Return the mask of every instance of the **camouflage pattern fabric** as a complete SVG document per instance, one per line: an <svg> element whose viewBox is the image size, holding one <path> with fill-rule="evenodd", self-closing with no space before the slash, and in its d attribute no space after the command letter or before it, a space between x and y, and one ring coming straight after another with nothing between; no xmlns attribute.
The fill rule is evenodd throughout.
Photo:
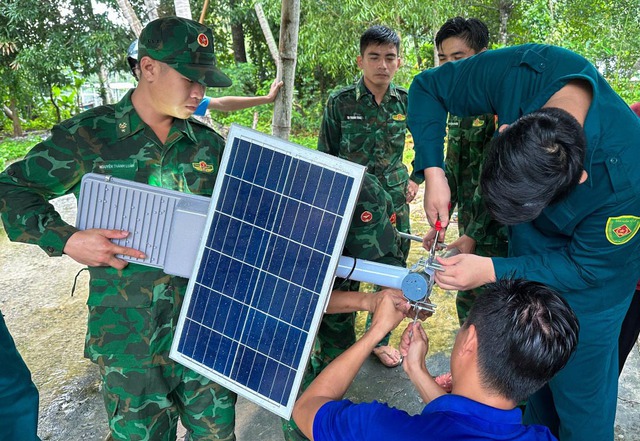
<svg viewBox="0 0 640 441"><path fill-rule="evenodd" d="M102 391L107 411L112 439L124 441L147 441L152 440L175 441L178 417L189 433L190 440L234 440L235 412L236 394L177 363L171 363L148 369L101 367L101 373L105 387Z"/></svg>
<svg viewBox="0 0 640 441"><path fill-rule="evenodd" d="M175 120L164 145L134 111L130 91L119 103L89 110L54 127L50 138L36 145L23 160L13 164L0 175L0 209L7 234L11 240L37 244L51 256L61 255L66 242L77 229L62 220L48 200L69 193L79 194L81 176L92 171L175 190L208 196L212 192L224 144L223 138L206 126L194 120ZM88 301L89 315L84 355L104 368L143 369L173 364L168 355L188 279L168 276L157 269L130 263L123 271L110 268L92 268ZM137 390L136 379L121 387Z"/></svg>
<svg viewBox="0 0 640 441"><path fill-rule="evenodd" d="M146 56L167 64L189 79L209 87L226 87L231 86L232 82L230 78L217 68L214 52L214 43L213 34L211 29L195 21L180 17L171 16L157 19L147 24L140 34L138 41L138 61Z"/></svg>
<svg viewBox="0 0 640 441"><path fill-rule="evenodd" d="M390 220L394 212L392 199L375 176L367 173L358 199L345 245L343 254L357 258L398 266L404 266L404 255L401 249L400 241ZM333 360L355 343L355 313L324 314L315 342L310 359L304 375L300 392L304 391L324 368ZM307 439L297 427L294 421L282 419L283 434L286 441L298 441ZM337 278L333 289L352 291L358 291L360 283Z"/></svg>
<svg viewBox="0 0 640 441"><path fill-rule="evenodd" d="M406 197L409 174L402 160L407 130L406 118L407 104L407 91L391 83L381 103L377 105L373 96L367 89L362 78L356 84L348 86L334 93L329 97L324 111L318 144L318 150L366 166L368 171L379 179L384 190L391 196L395 213L395 227L402 232L410 232L409 206L406 202ZM405 260L408 255L410 244L408 240L403 240L402 244Z"/></svg>
<svg viewBox="0 0 640 441"><path fill-rule="evenodd" d="M451 207L458 206L458 227L460 235L466 234L477 241L475 254L488 257L507 257L507 228L493 220L485 208L479 189L479 178L486 153L496 128L495 118L492 113L478 116L462 118L450 115L448 122L447 155L445 161L445 169L451 192ZM480 287L469 291L458 291L456 298L456 306L460 325L464 322L475 299L484 288Z"/></svg>

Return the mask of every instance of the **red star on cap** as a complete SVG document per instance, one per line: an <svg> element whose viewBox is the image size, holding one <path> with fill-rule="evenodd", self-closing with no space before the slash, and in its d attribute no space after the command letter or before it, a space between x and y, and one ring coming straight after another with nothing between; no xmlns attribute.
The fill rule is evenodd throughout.
<svg viewBox="0 0 640 441"><path fill-rule="evenodd" d="M197 40L199 44L203 47L207 47L209 43L208 37L205 34L201 33L198 36Z"/></svg>

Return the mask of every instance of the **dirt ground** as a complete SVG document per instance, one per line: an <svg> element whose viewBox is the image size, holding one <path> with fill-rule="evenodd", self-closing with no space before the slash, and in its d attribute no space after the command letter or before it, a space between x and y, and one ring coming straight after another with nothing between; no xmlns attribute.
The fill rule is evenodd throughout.
<svg viewBox="0 0 640 441"><path fill-rule="evenodd" d="M86 441L103 440L108 433L96 367L83 358L83 346L86 321L86 307L88 275L86 271L78 273L83 267L66 257L49 258L38 247L10 243L0 228L0 309L40 392L40 417L39 434L43 440L61 441L82 439ZM360 400L379 399L411 412L419 412L422 406L414 390L401 368L386 369L373 359L368 360L347 396ZM434 374L446 371L450 349L457 326L452 293L438 291L433 299L438 305L438 312L424 325L431 338L431 353L427 363ZM624 374L621 386L616 434L618 440L640 440L640 391L638 375L640 363L637 347ZM279 418L248 401L239 399L236 437L241 441L249 440L272 441L281 439ZM63 198L54 202L67 222L74 223L75 198ZM419 200L413 207L413 230L419 234L426 232ZM413 248L414 257L422 253L420 246ZM76 293L71 292L77 274Z"/></svg>

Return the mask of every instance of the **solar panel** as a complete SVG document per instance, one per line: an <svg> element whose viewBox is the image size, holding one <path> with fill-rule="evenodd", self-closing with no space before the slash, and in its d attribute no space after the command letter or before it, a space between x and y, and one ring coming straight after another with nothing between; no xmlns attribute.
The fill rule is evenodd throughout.
<svg viewBox="0 0 640 441"><path fill-rule="evenodd" d="M170 357L282 417L290 417L317 329L326 305L365 169L361 166L283 141L234 124L229 133L196 262L181 312Z"/></svg>

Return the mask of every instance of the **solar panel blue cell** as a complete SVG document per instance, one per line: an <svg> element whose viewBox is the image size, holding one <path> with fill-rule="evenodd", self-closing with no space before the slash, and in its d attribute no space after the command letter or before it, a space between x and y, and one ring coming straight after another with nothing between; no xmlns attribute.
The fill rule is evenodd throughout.
<svg viewBox="0 0 640 441"><path fill-rule="evenodd" d="M326 209L333 213L343 213L347 202L345 195L349 192L353 183L353 178L348 177L341 174L336 173L333 180L331 197L328 198Z"/></svg>
<svg viewBox="0 0 640 441"><path fill-rule="evenodd" d="M246 388L251 392L247 397L271 408L282 416L289 416L327 297L364 169L359 166L293 146L271 146L266 136L252 132L238 136L243 130L233 127L220 168L225 171L218 178L208 219L207 239L203 245L194 276L190 282L178 328L180 339L173 357L188 365L193 360L216 380L240 393Z"/></svg>
<svg viewBox="0 0 640 441"><path fill-rule="evenodd" d="M299 360L302 350L303 337L303 333L295 327L289 326L285 343L285 347L288 349L283 352L280 360L288 366L296 366Z"/></svg>
<svg viewBox="0 0 640 441"><path fill-rule="evenodd" d="M265 229L270 231L273 227L273 224L276 218L276 211L275 209L279 204L281 197L276 195L273 191L268 190L264 190L261 200L257 207L257 211L255 223Z"/></svg>
<svg viewBox="0 0 640 441"><path fill-rule="evenodd" d="M196 339L197 344L193 353L192 358L199 361L203 361L205 357L208 348L211 331L203 326L199 326L199 330Z"/></svg>
<svg viewBox="0 0 640 441"><path fill-rule="evenodd" d="M270 189L278 194L282 194L288 174L290 165L292 161L292 157L279 152L275 152L271 164L271 168L268 173L267 180L265 187Z"/></svg>
<svg viewBox="0 0 640 441"><path fill-rule="evenodd" d="M216 265L213 269L214 272L212 280L210 284L202 284L205 286L210 286L214 290L218 292L223 292L224 288L224 284L226 277L228 271L232 261L229 257L214 252L211 253L209 258L213 267L214 262ZM201 281L197 281L198 284Z"/></svg>
<svg viewBox="0 0 640 441"><path fill-rule="evenodd" d="M205 326L212 328L215 320L219 311L219 306L222 295L216 292L204 287L200 287L198 291L200 296L205 296L206 294L208 300L206 305L206 309L203 315L201 323Z"/></svg>
<svg viewBox="0 0 640 441"><path fill-rule="evenodd" d="M224 213L231 215L233 213L234 206L237 199L231 197L222 197L218 202L217 212ZM223 188L224 194L232 194L237 195L239 191L241 180L234 178L230 178L223 183Z"/></svg>
<svg viewBox="0 0 640 441"><path fill-rule="evenodd" d="M239 177L243 180L250 182L254 182L256 173L260 162L260 152L262 149L252 144L250 145L247 157L239 157L237 162L242 162L244 166L242 173Z"/></svg>
<svg viewBox="0 0 640 441"><path fill-rule="evenodd" d="M301 200L304 189L307 182L307 178L311 167L310 163L298 160L294 160L292 164L292 170L288 177L286 186L283 193L297 200Z"/></svg>
<svg viewBox="0 0 640 441"><path fill-rule="evenodd" d="M271 395L271 398L282 404L286 402L287 397L290 392L295 372L294 370L282 364L279 364L274 378L273 379L273 383Z"/></svg>
<svg viewBox="0 0 640 441"><path fill-rule="evenodd" d="M191 326L192 322L191 320L187 320L180 340L179 347L180 352L190 357L194 353L196 341L192 333L197 331L196 327L192 331Z"/></svg>
<svg viewBox="0 0 640 441"><path fill-rule="evenodd" d="M234 364L232 371L231 378L236 381L242 384L247 384L252 370L253 364L255 357L256 352L250 349L245 346L241 346L235 359Z"/></svg>
<svg viewBox="0 0 640 441"><path fill-rule="evenodd" d="M269 169L273 166L273 162L274 152L268 149L262 149L261 154L259 161L261 165L256 172L254 180L255 185L263 187L266 185L268 173Z"/></svg>
<svg viewBox="0 0 640 441"><path fill-rule="evenodd" d="M318 186L323 169L316 165L311 165L309 171L306 182L306 184L302 186L302 194L300 199L304 202L314 205L323 207L323 205L319 205L318 201L316 199L316 195L318 191Z"/></svg>
<svg viewBox="0 0 640 441"><path fill-rule="evenodd" d="M322 209L326 209L328 200L331 190L335 173L327 169L323 169L320 177L316 186L316 192L313 206L314 205Z"/></svg>
<svg viewBox="0 0 640 441"><path fill-rule="evenodd" d="M339 230L339 219L334 215L328 212L325 212L319 224L319 230L323 231L323 235L318 235L313 247L326 253L329 253L330 248L335 241Z"/></svg>
<svg viewBox="0 0 640 441"><path fill-rule="evenodd" d="M248 380L247 379L246 385L252 390L258 390L263 379L264 370L267 362L267 358L262 353L261 355L258 351L255 355Z"/></svg>
<svg viewBox="0 0 640 441"><path fill-rule="evenodd" d="M243 173L245 165L245 161L243 159L248 157L251 145L251 143L245 140L237 139L234 142L234 149L236 152L236 156L229 161L228 167L226 171L230 176L241 177Z"/></svg>

